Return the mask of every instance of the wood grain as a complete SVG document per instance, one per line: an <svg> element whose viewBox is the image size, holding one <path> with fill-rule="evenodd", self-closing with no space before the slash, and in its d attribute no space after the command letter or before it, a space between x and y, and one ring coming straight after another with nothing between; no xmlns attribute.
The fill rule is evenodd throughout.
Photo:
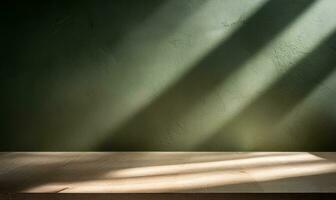
<svg viewBox="0 0 336 200"><path fill-rule="evenodd" d="M228 194L257 193L261 194L274 193L336 193L336 153L280 152L6 152L0 154L0 190L1 194L12 193L148 193L224 193Z"/></svg>

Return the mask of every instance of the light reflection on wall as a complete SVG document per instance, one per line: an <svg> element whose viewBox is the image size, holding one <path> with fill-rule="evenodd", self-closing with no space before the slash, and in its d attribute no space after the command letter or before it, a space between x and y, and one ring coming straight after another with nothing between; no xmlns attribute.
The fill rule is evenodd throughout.
<svg viewBox="0 0 336 200"><path fill-rule="evenodd" d="M309 135L310 123L324 129L326 138L333 135L323 128L334 125L335 113L331 102L321 93L316 97L305 100L303 106L298 106L279 127L279 131L273 131L274 122L283 118L271 115L282 108L275 95L265 101L267 105L258 104L258 98L274 88L277 82L285 77L291 77L291 70L320 46L335 29L334 0L286 1L282 4L276 1L256 0L251 1L237 0L186 0L154 1L148 4L136 3L128 4L122 0L109 3L94 3L87 1L80 5L56 3L55 8L48 3L31 6L35 9L42 8L35 16L23 6L18 8L28 11L21 15L15 13L8 22L11 31L16 32L13 38L18 41L9 51L15 63L4 70L5 84L3 109L4 135L1 147L22 150L154 150L196 150L210 138L210 148L216 141L226 150L253 150L256 146L271 151L277 145L295 143L298 148ZM323 71L326 56L315 53L312 70L299 70L294 73L303 72L303 82L309 85L311 81L306 75L323 72L328 74L330 69ZM284 91L282 97L289 101L294 98L296 104L305 96L297 97L303 87L297 86L298 92ZM227 133L228 138L217 137L216 133ZM235 123L227 131L225 126L236 119ZM129 8L136 13L119 14ZM110 141L112 145L104 149L104 143ZM283 17L272 12L289 14ZM330 84L323 91L333 90ZM319 112L321 118L311 117ZM243 112L253 106L252 112ZM296 136L304 139L294 142ZM27 30L22 38L21 30ZM284 134L283 129L292 129ZM280 89L287 90L290 85Z"/></svg>
<svg viewBox="0 0 336 200"><path fill-rule="evenodd" d="M230 77L222 83L208 96L188 113L183 114L182 119L177 119L183 126L183 133L175 135L177 136L171 139L175 141L170 144L175 144L183 141L183 146L187 146L186 149L192 150L205 140L213 136L211 135L233 118L246 106L247 106L282 76L286 76L286 72L293 66L302 59L335 30L336 23L330 19L333 12L329 1L318 1L301 16L284 29L280 35L273 39L269 45L263 49L243 66L240 66L238 70L228 76ZM242 123L246 125L238 126L236 132L237 141L241 141L241 149L253 148L254 142L257 143L256 137L262 129L258 126L265 126L268 120L263 118L261 122L251 124L247 121ZM311 24L318 20L324 21L324 26L320 28ZM306 35L302 35L302 30L305 30ZM257 114L252 121L256 122ZM268 108L272 110L277 108Z"/></svg>

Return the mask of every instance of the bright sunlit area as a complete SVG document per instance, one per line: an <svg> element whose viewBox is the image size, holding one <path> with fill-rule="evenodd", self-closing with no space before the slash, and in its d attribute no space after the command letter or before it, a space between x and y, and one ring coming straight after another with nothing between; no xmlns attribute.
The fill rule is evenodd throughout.
<svg viewBox="0 0 336 200"><path fill-rule="evenodd" d="M226 199L323 199L318 195L336 193L336 85L336 0L95 0L73 1L69 0L47 1L30 0L26 1L14 0L4 2L0 7L1 28L0 111L0 200L29 199L34 197L16 195L49 193L94 194L83 199L175 199L216 199L222 197ZM112 194L121 193L159 193L163 196L95 196L96 193ZM164 196L165 193L187 194L239 194L243 196ZM62 199L69 196L53 196Z"/></svg>
<svg viewBox="0 0 336 200"><path fill-rule="evenodd" d="M174 192L232 192L236 193L259 192L335 192L336 176L336 157L334 153L274 152L252 152L248 153L238 152L161 152L87 153L10 153L1 155L1 168L16 165L14 171L1 174L1 183L7 183L0 187L21 192L29 192L36 193L41 192L82 193L118 193L122 192L131 193L153 192L157 193Z"/></svg>

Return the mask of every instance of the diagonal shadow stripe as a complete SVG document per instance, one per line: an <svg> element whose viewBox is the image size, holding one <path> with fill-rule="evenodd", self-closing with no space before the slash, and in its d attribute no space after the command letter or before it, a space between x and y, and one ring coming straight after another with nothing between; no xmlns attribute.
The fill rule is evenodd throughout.
<svg viewBox="0 0 336 200"><path fill-rule="evenodd" d="M250 135L250 140L255 140L258 146L252 147L244 147L247 150L260 150L264 151L268 149L277 150L301 150L294 147L300 147L300 145L291 145L300 143L300 141L289 141L288 138L282 142L281 136L287 133L280 134L274 130L276 126L283 118L315 89L336 67L336 54L332 46L336 41L336 32L324 40L318 47L308 54L287 72L282 78L271 85L265 92L242 111L234 118L217 131L210 139L199 146L197 150L204 150L208 151L219 150L241 150L243 146L240 140L247 135ZM309 138L309 135L304 136ZM323 132L318 133L323 134Z"/></svg>
<svg viewBox="0 0 336 200"><path fill-rule="evenodd" d="M256 14L251 17L226 41L211 52L178 82L157 98L154 102L141 112L136 115L123 127L111 134L111 138L103 142L100 147L101 150L151 150L162 149L161 145L156 145L153 143L165 143L169 137L174 137L172 132L171 127L176 126L184 126L177 121L181 117L210 94L228 75L255 55L297 17L309 7L315 1L311 0L294 1L290 0L284 0L282 1L270 1L263 6ZM183 146L174 145L174 150L182 150Z"/></svg>

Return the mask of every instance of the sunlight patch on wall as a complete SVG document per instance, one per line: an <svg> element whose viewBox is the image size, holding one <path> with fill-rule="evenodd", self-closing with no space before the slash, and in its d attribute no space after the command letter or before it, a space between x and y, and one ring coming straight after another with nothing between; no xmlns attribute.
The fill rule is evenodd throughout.
<svg viewBox="0 0 336 200"><path fill-rule="evenodd" d="M266 90L271 84L277 81L280 77L285 76L288 70L309 53L334 31L336 24L333 20L330 20L334 14L330 1L319 1L310 8L299 18L287 28L266 47L246 64L229 76L229 78L224 82L209 96L189 113L187 113L181 121L187 128L183 131L192 133L192 136L180 134L180 138L175 138L176 142L181 141L192 149L205 140L211 137L213 133L225 125L228 121L232 119L243 109ZM249 124L249 122L244 122L245 126L236 127L239 134L237 134L237 140L241 141L241 148L247 147L248 148L258 142L255 137L260 129L258 126L262 126L268 121L263 118L261 124ZM325 26L321 27L318 24L322 21Z"/></svg>

